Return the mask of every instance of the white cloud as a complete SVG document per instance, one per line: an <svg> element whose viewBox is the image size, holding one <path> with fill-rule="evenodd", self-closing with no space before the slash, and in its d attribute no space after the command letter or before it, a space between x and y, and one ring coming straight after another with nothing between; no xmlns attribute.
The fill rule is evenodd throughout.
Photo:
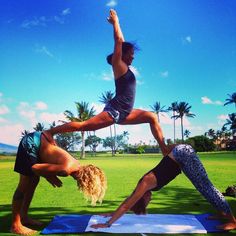
<svg viewBox="0 0 236 236"><path fill-rule="evenodd" d="M182 39L182 43L184 44L188 44L192 43L192 39L191 36L187 35L189 36L187 36L183 38Z"/></svg>
<svg viewBox="0 0 236 236"><path fill-rule="evenodd" d="M218 121L218 125L221 127L226 123L226 119L230 118L227 116L229 115L222 114L217 116Z"/></svg>
<svg viewBox="0 0 236 236"><path fill-rule="evenodd" d="M5 119L3 119L5 118L0 117L0 123L7 123L9 121Z"/></svg>
<svg viewBox="0 0 236 236"><path fill-rule="evenodd" d="M0 108L0 115L6 114L10 112L9 108L5 105L1 105Z"/></svg>
<svg viewBox="0 0 236 236"><path fill-rule="evenodd" d="M96 113L97 114L103 111L105 104L100 103L102 104L93 103L95 102L91 103L91 107L93 107L95 109Z"/></svg>
<svg viewBox="0 0 236 236"><path fill-rule="evenodd" d="M2 126L0 128L1 132L0 133L0 142L2 143L14 145L18 145L19 141L20 141L21 133L22 132L24 131L24 126L22 124L16 123L18 124L13 124Z"/></svg>
<svg viewBox="0 0 236 236"><path fill-rule="evenodd" d="M41 101L37 102L35 104L35 109L38 110L47 110L48 107L47 104Z"/></svg>
<svg viewBox="0 0 236 236"><path fill-rule="evenodd" d="M111 70L109 73L105 72L103 72L101 78L103 79L101 80L110 81L114 80L113 73Z"/></svg>
<svg viewBox="0 0 236 236"><path fill-rule="evenodd" d="M70 8L65 8L67 9L62 10L62 12L54 16L44 17L46 16L34 16L33 19L27 19L22 22L21 25L22 28L29 29L33 27L44 27L51 23L55 22L60 24L64 24L65 20L65 17L71 14Z"/></svg>
<svg viewBox="0 0 236 236"><path fill-rule="evenodd" d="M36 116L36 112L32 109L34 108L29 105L29 104L25 102L21 102L19 106L17 108L18 111L20 116L25 119L29 121L31 125L31 126L35 126L35 125L37 122Z"/></svg>
<svg viewBox="0 0 236 236"><path fill-rule="evenodd" d="M217 100L217 101L214 102L215 105L223 105L223 103L222 102Z"/></svg>
<svg viewBox="0 0 236 236"><path fill-rule="evenodd" d="M34 19L30 20L24 20L21 25L22 28L30 29L30 28L38 26L44 26L45 28L47 20L44 16L40 16L42 17L37 18L39 17L34 17Z"/></svg>
<svg viewBox="0 0 236 236"><path fill-rule="evenodd" d="M135 77L140 77L140 74L137 68L133 66L129 66L130 70L134 73Z"/></svg>
<svg viewBox="0 0 236 236"><path fill-rule="evenodd" d="M45 123L45 122L50 124L55 121L57 123L59 121L66 121L66 118L64 114L62 113L57 114L55 113L50 113L44 112L40 114L39 117L39 121L43 123Z"/></svg>
<svg viewBox="0 0 236 236"><path fill-rule="evenodd" d="M61 15L65 16L71 14L71 12L70 8L67 8L63 10L61 14Z"/></svg>
<svg viewBox="0 0 236 236"><path fill-rule="evenodd" d="M168 71L164 71L160 73L161 77L166 78L169 76L169 72Z"/></svg>
<svg viewBox="0 0 236 236"><path fill-rule="evenodd" d="M229 118L228 115L222 114L218 116L217 115L217 119L225 121L225 120Z"/></svg>
<svg viewBox="0 0 236 236"><path fill-rule="evenodd" d="M203 97L201 97L202 104L207 104L218 105L222 105L224 104L220 101L213 101L209 98L205 96Z"/></svg>
<svg viewBox="0 0 236 236"><path fill-rule="evenodd" d="M109 0L111 1L107 2L106 6L111 7L111 8L116 6L117 5L117 1L113 0Z"/></svg>
<svg viewBox="0 0 236 236"><path fill-rule="evenodd" d="M204 96L205 97L201 97L202 103L205 104L212 104L213 103L208 97Z"/></svg>
<svg viewBox="0 0 236 236"><path fill-rule="evenodd" d="M37 45L37 49L36 47L35 52L46 55L49 57L54 58L54 55L48 50L46 46L44 46L38 47Z"/></svg>
<svg viewBox="0 0 236 236"><path fill-rule="evenodd" d="M59 16L54 16L55 23L56 22L60 24L64 24L65 20L65 19Z"/></svg>
<svg viewBox="0 0 236 236"><path fill-rule="evenodd" d="M186 36L188 37L185 37L186 42L191 43L192 41L191 36Z"/></svg>

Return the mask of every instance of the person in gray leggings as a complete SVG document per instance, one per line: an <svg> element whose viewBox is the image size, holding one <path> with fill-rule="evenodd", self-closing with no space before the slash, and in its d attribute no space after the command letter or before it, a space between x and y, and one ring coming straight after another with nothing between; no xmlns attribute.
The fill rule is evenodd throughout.
<svg viewBox="0 0 236 236"><path fill-rule="evenodd" d="M146 214L146 208L151 199L151 191L157 191L174 179L182 171L190 180L196 188L218 212L217 216L208 217L213 219L218 218L222 218L226 220L226 223L218 226L219 229L226 230L232 230L236 229L236 220L229 206L221 192L214 187L208 177L205 169L191 145L181 144L175 146L170 154L162 159L158 165L143 176L139 181L135 189L129 197L124 200L114 213L108 214L106 215L111 216L107 222L93 225L90 227L97 228L102 228L109 227L119 218L129 210L133 211L136 214Z"/></svg>

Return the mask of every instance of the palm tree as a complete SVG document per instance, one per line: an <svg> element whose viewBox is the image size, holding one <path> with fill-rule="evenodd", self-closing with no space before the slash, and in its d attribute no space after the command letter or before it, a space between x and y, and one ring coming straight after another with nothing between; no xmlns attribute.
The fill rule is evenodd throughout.
<svg viewBox="0 0 236 236"><path fill-rule="evenodd" d="M159 122L160 122L160 118L159 114L162 112L166 112L169 110L164 108L166 106L162 106L162 108L160 102L156 102L152 105L154 106L150 106L152 110L156 115L157 113L158 121Z"/></svg>
<svg viewBox="0 0 236 236"><path fill-rule="evenodd" d="M225 103L224 106L230 104L234 103L235 105L235 109L236 107L236 93L235 91L232 95L228 94L229 98L227 98Z"/></svg>
<svg viewBox="0 0 236 236"><path fill-rule="evenodd" d="M25 137L24 136L29 134L30 132L27 130L25 130L21 132L21 137Z"/></svg>
<svg viewBox="0 0 236 236"><path fill-rule="evenodd" d="M85 102L81 101L83 102L76 102L77 116L74 116L74 115L71 111L67 110L64 113L65 117L71 121L81 122L89 119L95 115L95 111L93 107L90 110L89 107L89 103ZM81 151L81 159L85 157L85 131L81 131L82 146Z"/></svg>
<svg viewBox="0 0 236 236"><path fill-rule="evenodd" d="M232 130L233 137L236 133L236 113L231 113L233 114L229 114L228 117L230 118L226 119L226 124L225 122L224 127L229 126L229 129Z"/></svg>
<svg viewBox="0 0 236 236"><path fill-rule="evenodd" d="M172 104L171 102L171 105L168 109L168 110L173 112L172 115L173 118L176 114L177 108L178 103L177 102L173 102ZM175 144L176 135L175 120L176 119L173 119L174 131L174 142Z"/></svg>
<svg viewBox="0 0 236 236"><path fill-rule="evenodd" d="M179 102L181 103L178 103L176 112L178 113L172 117L176 119L180 118L181 120L181 127L182 143L184 139L183 124L183 118L184 116L193 118L194 116L195 118L195 114L191 113L190 112L191 107L188 103L184 102Z"/></svg>
<svg viewBox="0 0 236 236"><path fill-rule="evenodd" d="M114 96L114 93L110 91L107 91L101 94L103 95L100 98L99 96L99 101L104 104L106 104L111 101ZM117 150L115 149L116 141L116 127L114 122L114 148L111 149L113 150ZM112 128L110 125L110 136L112 139L113 134L112 136ZM112 150L112 155L116 154L115 153L114 154Z"/></svg>
<svg viewBox="0 0 236 236"><path fill-rule="evenodd" d="M184 135L187 139L191 133L190 131L186 129L184 132Z"/></svg>
<svg viewBox="0 0 236 236"><path fill-rule="evenodd" d="M106 91L104 94L103 92L101 97L99 97L99 101L104 104L106 104L114 97L114 93L110 91Z"/></svg>
<svg viewBox="0 0 236 236"><path fill-rule="evenodd" d="M41 131L45 130L44 125L43 123L38 122L34 128L32 128L36 131Z"/></svg>
<svg viewBox="0 0 236 236"><path fill-rule="evenodd" d="M216 133L214 129L209 129L206 133L205 131L205 135L208 136L208 137L213 139L214 141L216 137Z"/></svg>

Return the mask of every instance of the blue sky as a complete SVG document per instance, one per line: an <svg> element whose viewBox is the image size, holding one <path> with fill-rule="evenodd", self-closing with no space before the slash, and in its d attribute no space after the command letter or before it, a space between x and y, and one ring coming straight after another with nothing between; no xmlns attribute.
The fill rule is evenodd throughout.
<svg viewBox="0 0 236 236"><path fill-rule="evenodd" d="M31 131L37 122L43 122L47 128L50 122L64 119L63 112L68 109L75 113L75 102L86 101L99 112L104 106L98 101L102 93L109 90L114 91L114 83L110 66L106 62L105 57L113 50L113 34L111 25L106 20L110 7L117 10L123 32L126 40L136 42L140 49L135 56L133 67L138 83L135 107L150 110L150 106L158 101L167 107L174 101L186 101L192 106L191 112L197 117L184 120L185 129L190 130L192 136L202 134L210 128L220 129L225 122L228 114L234 112L234 106L223 106L228 94L235 92L236 84L236 1L230 0L221 1L215 0L125 0L102 1L88 0L43 0L39 1L13 0L2 0L0 11L0 58L1 62L0 75L0 142L17 145L22 131L27 129ZM138 143L141 139L147 143L154 142L147 124L135 126L118 126L118 134L127 130L130 134L129 139L131 143ZM166 138L173 138L173 131L171 114L162 114L161 123ZM97 132L97 136L104 137L109 136L109 129L104 129ZM180 129L177 125L177 136L180 137Z"/></svg>

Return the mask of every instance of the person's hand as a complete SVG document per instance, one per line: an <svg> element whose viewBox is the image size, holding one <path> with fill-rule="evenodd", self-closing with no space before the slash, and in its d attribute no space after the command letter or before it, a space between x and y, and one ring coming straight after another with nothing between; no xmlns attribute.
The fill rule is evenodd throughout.
<svg viewBox="0 0 236 236"><path fill-rule="evenodd" d="M115 10L111 9L110 12L110 14L108 18L107 19L109 23L114 24L115 22L119 22L117 14Z"/></svg>
<svg viewBox="0 0 236 236"><path fill-rule="evenodd" d="M102 228L107 228L111 226L106 223L99 223L97 224L90 225L90 227L95 229Z"/></svg>
<svg viewBox="0 0 236 236"><path fill-rule="evenodd" d="M54 187L62 187L62 181L56 176L49 176L45 178L47 179L46 180Z"/></svg>

